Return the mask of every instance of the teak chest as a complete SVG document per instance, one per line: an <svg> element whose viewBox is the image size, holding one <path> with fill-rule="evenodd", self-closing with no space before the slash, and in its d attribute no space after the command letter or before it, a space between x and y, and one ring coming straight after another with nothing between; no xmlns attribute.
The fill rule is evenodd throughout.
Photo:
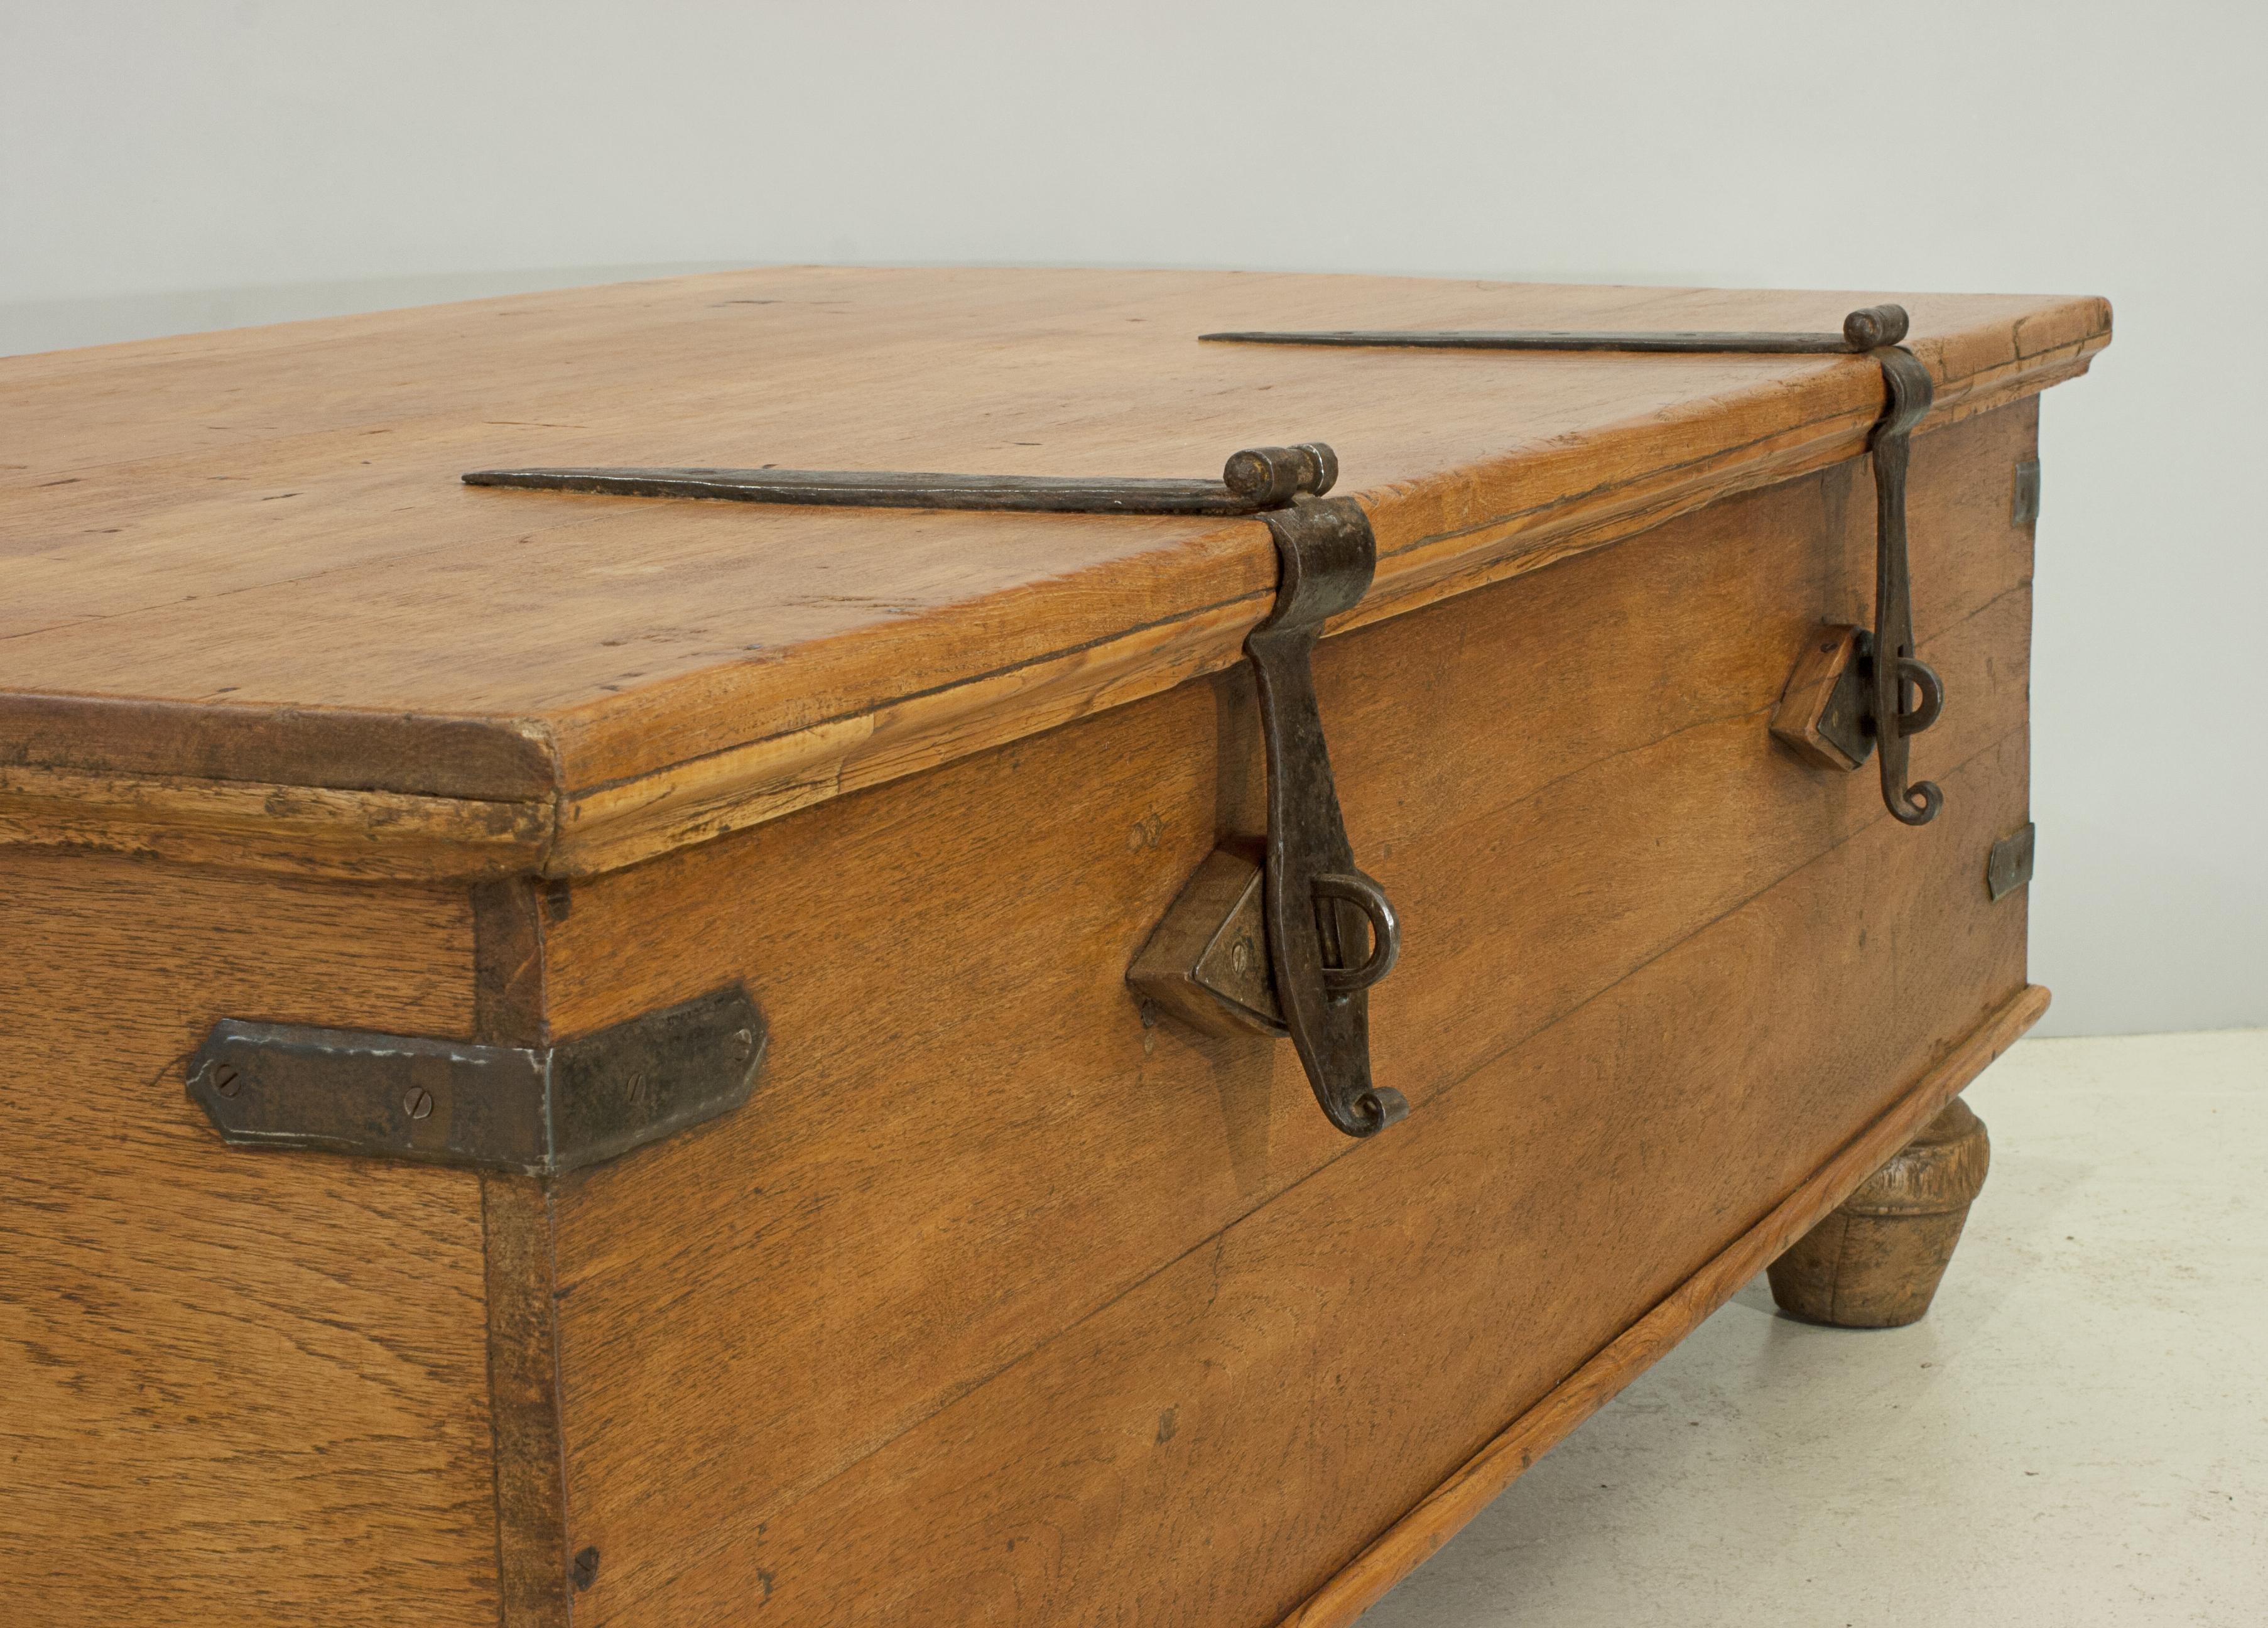
<svg viewBox="0 0 2268 1628"><path fill-rule="evenodd" d="M1572 288L1319 276L801 269L750 271L0 361L0 1011L14 1048L0 1147L0 1553L12 1622L659 1628L735 1624L1342 1624L1768 1263L1787 1304L1838 1322L1918 1315L1982 1170L1982 1134L1951 1099L2045 1006L2026 978L2027 700L2038 392L2083 372L2110 331L2098 299Z"/></svg>

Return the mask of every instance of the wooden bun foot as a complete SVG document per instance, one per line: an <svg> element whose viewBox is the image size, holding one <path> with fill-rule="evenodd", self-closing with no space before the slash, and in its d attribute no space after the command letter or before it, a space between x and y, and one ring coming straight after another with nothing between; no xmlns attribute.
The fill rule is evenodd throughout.
<svg viewBox="0 0 2268 1628"><path fill-rule="evenodd" d="M1775 1300L1785 1312L1810 1322L1845 1328L1882 1328L1907 1325L1924 1316L1961 1234L1969 1207L1984 1183L1990 1160L1985 1125L1957 1097L1909 1145L1767 1270Z"/></svg>

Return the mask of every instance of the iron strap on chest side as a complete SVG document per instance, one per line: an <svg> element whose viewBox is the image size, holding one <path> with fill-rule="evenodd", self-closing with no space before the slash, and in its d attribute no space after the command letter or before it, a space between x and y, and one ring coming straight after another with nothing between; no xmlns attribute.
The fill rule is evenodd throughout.
<svg viewBox="0 0 2268 1628"><path fill-rule="evenodd" d="M736 984L555 1045L524 1047L223 1019L188 1060L188 1094L230 1145L316 1151L549 1176L597 1164L738 1109L755 1089L767 1048L767 1024L747 992Z"/></svg>
<svg viewBox="0 0 2268 1628"><path fill-rule="evenodd" d="M1368 516L1355 501L1326 496L1336 480L1337 459L1327 445L1241 450L1227 460L1220 481L708 468L602 468L496 469L465 474L467 484L660 498L703 498L782 505L1099 514L1252 516L1267 525L1276 545L1280 574L1275 607L1245 640L1259 696L1269 795L1260 915L1266 957L1246 954L1248 1029L1291 1038L1325 1116L1348 1136L1369 1136L1408 1112L1403 1095L1371 1081L1366 990L1390 970L1398 954L1400 926L1381 888L1356 866L1338 803L1312 679L1310 655L1328 618L1358 604L1372 581L1377 550ZM1188 936L1188 916L1213 866L1193 881L1131 974L1136 987L1179 1015L1205 1018L1181 1000L1210 1001L1186 976L1152 982L1159 941ZM1191 941L1213 942L1222 923L1218 917Z"/></svg>
<svg viewBox="0 0 2268 1628"><path fill-rule="evenodd" d="M1864 356L1881 366L1887 403L1868 439L1877 497L1875 612L1872 634L1859 632L1837 667L1824 671L1812 724L1826 718L1830 732L1814 760L1852 768L1877 748L1883 800L1894 816L1911 826L1928 823L1942 807L1940 789L1931 781L1909 782L1909 741L1937 719L1944 700L1939 675L1914 654L1906 531L1906 490L1911 432L1931 409L1934 388L1927 371L1903 343L1910 328L1908 313L1898 305L1882 305L1851 312L1840 333L1663 331L1653 332L1349 330L1218 332L1199 335L1205 342L1272 345L1468 350L1616 351L1640 353Z"/></svg>

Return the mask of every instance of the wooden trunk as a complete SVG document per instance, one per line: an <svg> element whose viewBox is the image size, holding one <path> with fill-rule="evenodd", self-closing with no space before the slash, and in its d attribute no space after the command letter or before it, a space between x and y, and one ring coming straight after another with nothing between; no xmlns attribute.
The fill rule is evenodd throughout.
<svg viewBox="0 0 2268 1628"><path fill-rule="evenodd" d="M1869 1177L2044 1007L2026 979L2024 893L1986 885L1993 845L2024 828L2036 397L2109 340L2099 300L1909 298L1937 402L1913 440L1909 507L1916 644L1948 696L1913 763L1945 792L1933 823L1892 820L1876 785L1774 740L1774 711L1820 627L1872 616L1882 372L1867 357L1474 353L1197 345L1197 333L1235 328L1831 328L1867 296L1526 287L1313 276L794 270L742 273L0 361L8 593L0 614L0 1009L18 1050L0 1149L0 1543L15 1622L259 1624L1341 1624ZM526 462L1188 475L1242 446L1327 439L1377 534L1376 581L1314 653L1314 682L1355 856L1399 907L1404 954L1369 999L1375 1078L1408 1097L1408 1119L1357 1140L1326 1123L1290 1044L1185 1028L1129 987L1128 967L1215 845L1268 827L1260 720L1241 645L1277 594L1277 554L1258 519L840 510L469 489L460 471ZM738 984L768 1037L749 1101L615 1158L544 1175L225 1143L184 1085L223 1019L543 1049Z"/></svg>

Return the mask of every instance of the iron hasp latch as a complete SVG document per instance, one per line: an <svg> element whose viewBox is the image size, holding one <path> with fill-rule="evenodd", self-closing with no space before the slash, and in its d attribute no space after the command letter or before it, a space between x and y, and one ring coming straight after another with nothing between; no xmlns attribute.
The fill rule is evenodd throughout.
<svg viewBox="0 0 2268 1628"><path fill-rule="evenodd" d="M1401 929L1381 888L1356 866L1336 795L1311 674L1311 655L1327 619L1356 605L1368 588L1375 568L1376 543L1366 512L1352 499L1326 496L1337 479L1337 459L1327 445L1310 443L1239 451L1226 461L1221 480L1117 479L731 468L535 468L468 472L467 484L645 497L706 498L770 504L977 511L1257 517L1275 541L1280 576L1275 605L1244 643L1259 695L1268 790L1261 907L1268 966L1243 970L1248 1028L1290 1037L1323 1112L1349 1136L1368 1136L1407 1113L1403 1096L1371 1082L1366 991L1394 967ZM1197 954L1220 943L1219 917L1189 940ZM1182 895L1186 903L1209 875L1202 870ZM1207 899L1229 885L1213 872ZM1174 989L1193 988L1185 966Z"/></svg>
<svg viewBox="0 0 2268 1628"><path fill-rule="evenodd" d="M1336 794L1313 680L1311 655L1327 619L1358 604L1372 581L1377 549L1367 516L1352 500L1316 497L1264 516L1277 543L1281 575L1275 609L1247 637L1245 648L1256 676L1265 741L1269 826L1264 901L1268 939L1281 1013L1322 1108L1335 1127L1352 1137L1368 1136L1407 1115L1403 1094L1371 1081L1366 991L1392 969L1399 953L1400 924L1381 888L1356 867Z"/></svg>
<svg viewBox="0 0 2268 1628"><path fill-rule="evenodd" d="M1850 312L1840 332L1627 332L1359 330L1219 332L1199 335L1203 341L1262 344L1467 350L1597 351L1865 356L1880 366L1885 383L1886 403L1868 438L1878 503L1874 626L1863 652L1864 675L1857 726L1876 745L1883 802L1898 820L1917 826L1933 820L1943 804L1937 785L1909 780L1909 740L1933 724L1942 706L1942 685L1914 652L1906 529L1906 490L1911 434L1933 405L1933 384L1926 369L1904 344L1911 323L1904 307L1888 304Z"/></svg>

